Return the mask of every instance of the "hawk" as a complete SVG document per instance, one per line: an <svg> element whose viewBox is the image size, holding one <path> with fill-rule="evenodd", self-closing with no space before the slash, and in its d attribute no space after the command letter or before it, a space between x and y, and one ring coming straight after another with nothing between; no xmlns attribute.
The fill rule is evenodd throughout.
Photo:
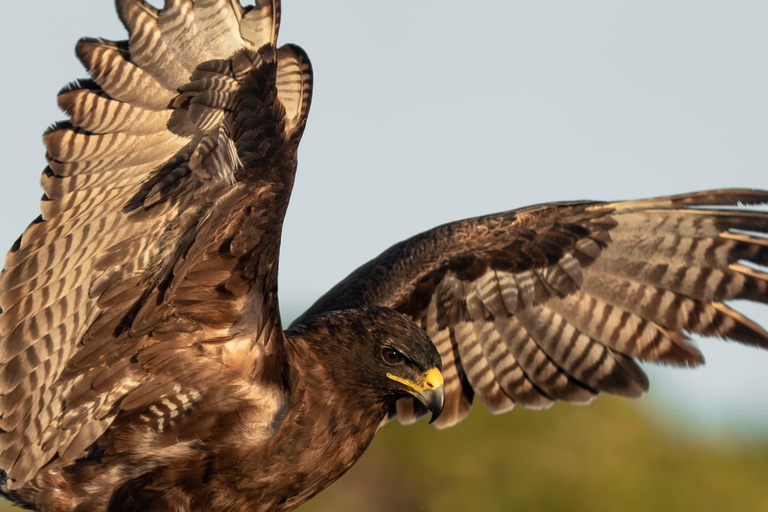
<svg viewBox="0 0 768 512"><path fill-rule="evenodd" d="M4 469L1 492L17 504L43 511L285 511L294 509L340 477L362 454L383 422L394 417L407 424L429 413L438 428L450 427L465 418L475 397L496 414L518 406L542 409L559 400L586 404L602 392L637 398L648 389L648 380L636 361L695 367L704 361L686 337L693 332L768 349L768 332L725 303L737 299L768 303L768 229L768 213L736 207L768 203L768 191L720 190L636 201L551 203L449 223L399 243L353 272L284 331L276 294L281 227L294 181L298 148L310 108L313 78L308 56L296 45L276 46L281 10L278 0L262 0L245 8L236 0L168 0L161 10L141 0L116 0L118 13L129 33L128 41L80 40L76 53L91 75L64 88L58 102L70 118L45 133L48 165L42 176L42 211L9 251L0 283L0 468Z"/></svg>

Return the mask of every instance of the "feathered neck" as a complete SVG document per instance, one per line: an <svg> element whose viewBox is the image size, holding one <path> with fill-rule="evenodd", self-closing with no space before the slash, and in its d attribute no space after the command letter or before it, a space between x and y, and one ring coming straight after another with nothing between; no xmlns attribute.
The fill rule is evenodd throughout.
<svg viewBox="0 0 768 512"><path fill-rule="evenodd" d="M238 453L239 462L230 470L218 472L217 476L221 497L239 501L230 503L233 510L258 504L257 510L291 510L311 498L340 477L358 460L368 446L385 416L389 406L378 393L366 389L351 390L333 377L333 363L324 360L323 353L312 349L316 341L300 335L288 335L287 346L288 363L292 370L289 377L290 396L287 411L272 437L258 446L247 448Z"/></svg>

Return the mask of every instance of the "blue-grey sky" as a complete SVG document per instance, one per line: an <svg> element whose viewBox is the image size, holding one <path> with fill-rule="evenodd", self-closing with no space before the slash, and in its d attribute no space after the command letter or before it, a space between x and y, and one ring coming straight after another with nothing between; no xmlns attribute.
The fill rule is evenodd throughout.
<svg viewBox="0 0 768 512"><path fill-rule="evenodd" d="M421 0L410 2L284 0L281 41L302 44L314 62L316 83L313 109L304 139L295 190L285 227L280 276L281 299L286 317L294 316L349 272L400 239L451 220L553 200L634 198L729 186L768 188L768 3L761 1L668 0L496 1ZM63 117L56 107L55 94L67 81L85 75L72 50L79 36L125 37L110 0L40 0L33 2L6 2L0 22L0 55L4 69L0 87L0 141L3 158L0 197L0 241L8 247L38 211L38 177L45 164L40 134L48 124ZM683 408L699 420L760 419L768 427L768 353L707 339L699 344L709 361L706 370L653 372L651 400L666 409ZM750 307L746 311L768 326L768 307Z"/></svg>

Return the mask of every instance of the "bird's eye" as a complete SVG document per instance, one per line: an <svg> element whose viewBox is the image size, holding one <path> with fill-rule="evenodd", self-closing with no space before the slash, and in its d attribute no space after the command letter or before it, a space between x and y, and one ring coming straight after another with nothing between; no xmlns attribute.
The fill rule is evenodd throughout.
<svg viewBox="0 0 768 512"><path fill-rule="evenodd" d="M392 365L399 363L403 358L402 354L396 350L391 348L385 348L382 352L382 356L385 362Z"/></svg>

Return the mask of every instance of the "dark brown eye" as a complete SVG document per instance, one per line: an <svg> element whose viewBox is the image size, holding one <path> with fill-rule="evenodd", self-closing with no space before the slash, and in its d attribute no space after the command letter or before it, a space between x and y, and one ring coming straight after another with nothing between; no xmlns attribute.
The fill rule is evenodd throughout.
<svg viewBox="0 0 768 512"><path fill-rule="evenodd" d="M401 353L394 349L390 348L385 348L382 352L382 356L385 362L392 365L399 363L403 357Z"/></svg>

